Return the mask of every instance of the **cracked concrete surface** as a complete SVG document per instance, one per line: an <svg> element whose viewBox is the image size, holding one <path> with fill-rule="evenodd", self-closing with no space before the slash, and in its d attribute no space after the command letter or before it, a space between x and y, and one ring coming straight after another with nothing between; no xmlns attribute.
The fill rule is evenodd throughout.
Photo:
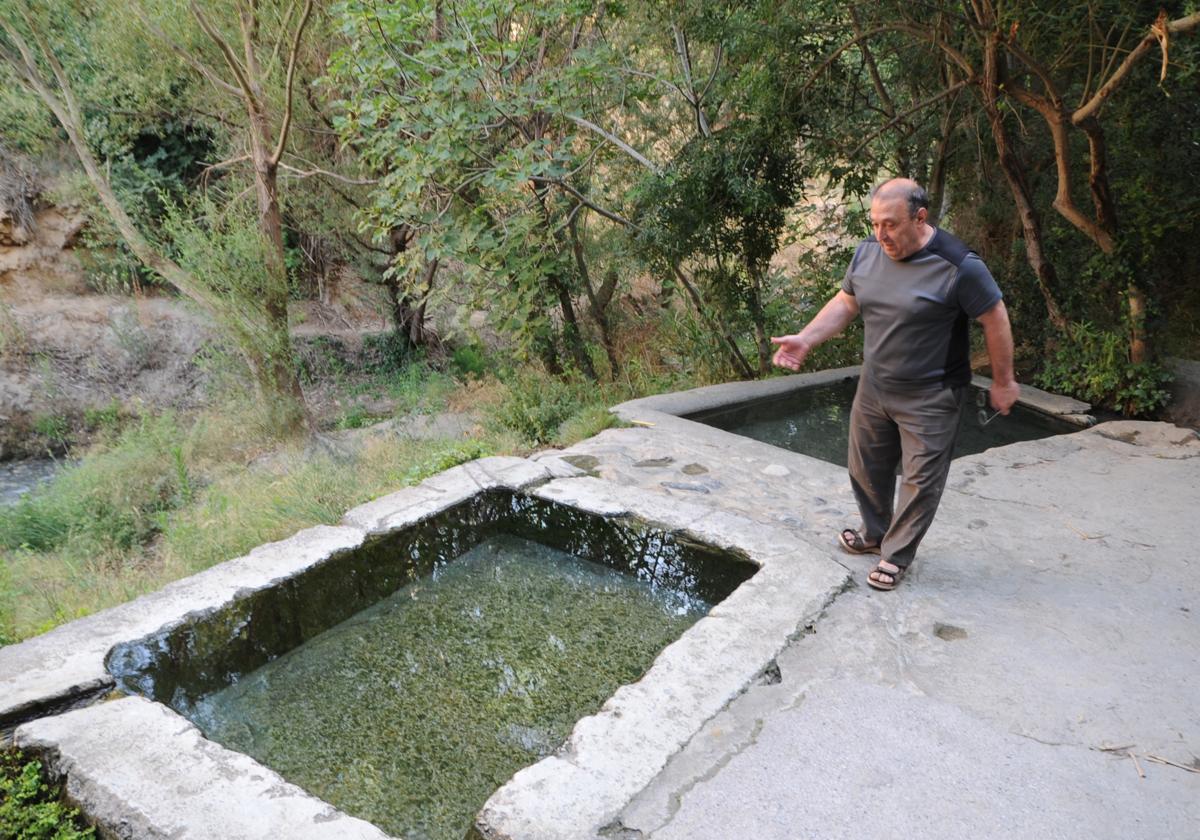
<svg viewBox="0 0 1200 840"><path fill-rule="evenodd" d="M1196 836L1200 818L1200 775L1182 768L1200 768L1200 632L1196 624L1200 601L1191 534L1200 499L1200 439L1190 430L1158 423L1112 422L1075 434L999 448L955 462L939 516L910 575L896 592L878 593L864 585L873 558L839 554L833 534L857 519L843 470L711 429L680 435L670 419L657 427L614 430L570 449L568 456L591 456L596 475L682 497L669 485L683 464L705 464L712 492L688 498L793 530L853 572L858 585L846 590L777 659L781 680L755 684L713 718L621 814L606 836L663 840L682 838L1064 837L1165 838ZM630 468L653 460L663 466ZM1184 767L1156 763L1154 755Z"/></svg>

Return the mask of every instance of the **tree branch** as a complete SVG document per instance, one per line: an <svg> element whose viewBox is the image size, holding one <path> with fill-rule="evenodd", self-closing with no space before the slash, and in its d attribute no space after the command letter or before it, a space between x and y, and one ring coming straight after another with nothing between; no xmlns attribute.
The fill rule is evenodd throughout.
<svg viewBox="0 0 1200 840"><path fill-rule="evenodd" d="M890 118L896 118L896 110L894 102L885 87L873 55L865 42L862 46L862 50L873 85L883 105L886 115ZM856 38L862 38L862 29L856 8L852 5L848 10ZM866 144L865 140L859 148Z"/></svg>
<svg viewBox="0 0 1200 840"><path fill-rule="evenodd" d="M867 144L884 132L916 113L943 99L956 93L964 87L972 83L972 79L964 79L945 89L939 93L921 102L904 112L898 115L863 140L850 154L851 159L858 154Z"/></svg>
<svg viewBox="0 0 1200 840"><path fill-rule="evenodd" d="M256 110L260 110L261 106L249 81L246 76L245 71L223 35L208 21L201 11L195 0L191 0L189 7L202 30L218 47L238 82L238 86L234 90L240 90L241 95L245 97L249 105Z"/></svg>
<svg viewBox="0 0 1200 840"><path fill-rule="evenodd" d="M78 109L66 75L56 58L43 52L43 57L53 68L67 106L55 96L42 77L28 44L7 20L0 18L0 25L16 46L26 66L25 80L61 124L92 185L119 232L134 254L146 267L158 274L179 291L214 316L221 310L221 302L210 290L197 283L190 273L159 252L137 228L120 203L86 142L82 121L75 119ZM28 19L34 37L43 51L47 48L44 39Z"/></svg>
<svg viewBox="0 0 1200 840"><path fill-rule="evenodd" d="M581 192L565 181L537 176L533 176L530 180L537 184L552 185L562 189L573 197L583 205L612 221L636 231L640 230L638 225L616 213L608 210L594 203Z"/></svg>
<svg viewBox="0 0 1200 840"><path fill-rule="evenodd" d="M1095 114L1114 90L1129 73L1136 62L1157 43L1161 44L1164 54L1163 73L1165 77L1167 43L1170 35L1189 32L1200 26L1200 11L1169 22L1162 13L1136 47L1128 53L1123 61L1086 104L1074 111L1070 116L1071 122L1077 125Z"/></svg>
<svg viewBox="0 0 1200 840"><path fill-rule="evenodd" d="M337 180L350 185L364 186L367 185L375 185L379 183L379 179L354 179L324 169L316 168L307 171L303 171L295 167L280 162L278 165L280 169L294 174L295 177L301 179L319 175Z"/></svg>
<svg viewBox="0 0 1200 840"><path fill-rule="evenodd" d="M310 17L313 6L313 0L306 0L305 6L293 38L290 51L286 76L285 95L285 109L276 147L270 159L271 165L279 165L287 139L293 115L293 94L294 75L301 37L304 29Z"/></svg>
<svg viewBox="0 0 1200 840"><path fill-rule="evenodd" d="M235 86L222 79L215 71L190 53L151 20L144 12L139 3L131 3L130 7L143 25L159 40L166 45L187 64L221 91L237 96L241 96L241 91Z"/></svg>
<svg viewBox="0 0 1200 840"><path fill-rule="evenodd" d="M634 148L594 123L581 117L567 114L566 118L577 125L597 133L611 143L619 148L655 175L661 175L660 169Z"/></svg>

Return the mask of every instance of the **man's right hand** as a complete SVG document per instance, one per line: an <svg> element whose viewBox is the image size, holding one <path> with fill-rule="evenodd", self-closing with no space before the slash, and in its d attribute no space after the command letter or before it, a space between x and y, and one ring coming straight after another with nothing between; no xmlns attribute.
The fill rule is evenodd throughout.
<svg viewBox="0 0 1200 840"><path fill-rule="evenodd" d="M799 372L812 346L798 335L791 335L781 337L773 337L769 340L778 347L772 360L775 365Z"/></svg>

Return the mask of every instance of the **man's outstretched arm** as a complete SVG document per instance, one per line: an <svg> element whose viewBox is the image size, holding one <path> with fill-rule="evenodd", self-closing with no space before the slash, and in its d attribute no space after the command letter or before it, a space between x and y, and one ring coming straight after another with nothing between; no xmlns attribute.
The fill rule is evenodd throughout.
<svg viewBox="0 0 1200 840"><path fill-rule="evenodd" d="M779 347L773 358L773 364L796 371L800 369L809 352L815 347L830 338L842 332L858 315L859 308L855 297L844 291L839 291L798 334L779 337L771 337L771 341Z"/></svg>
<svg viewBox="0 0 1200 840"><path fill-rule="evenodd" d="M976 318L982 327L989 356L993 383L990 389L990 398L993 409L1007 415L1019 395L1019 386L1015 379L1013 367L1013 342L1010 323L1005 305L1002 300Z"/></svg>

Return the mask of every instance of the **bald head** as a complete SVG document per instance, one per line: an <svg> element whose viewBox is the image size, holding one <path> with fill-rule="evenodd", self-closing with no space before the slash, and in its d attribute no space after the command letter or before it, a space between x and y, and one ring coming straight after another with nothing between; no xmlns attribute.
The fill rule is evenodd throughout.
<svg viewBox="0 0 1200 840"><path fill-rule="evenodd" d="M890 202L898 200L904 201L910 218L915 218L919 210L924 209L928 213L929 199L927 192L915 181L907 178L896 178L885 182L874 189L871 194L872 201Z"/></svg>
<svg viewBox="0 0 1200 840"><path fill-rule="evenodd" d="M887 256L894 260L903 260L922 248L930 241L935 231L927 222L929 200L925 191L914 181L904 178L898 178L886 182L875 189L872 193L870 216L876 239Z"/></svg>

